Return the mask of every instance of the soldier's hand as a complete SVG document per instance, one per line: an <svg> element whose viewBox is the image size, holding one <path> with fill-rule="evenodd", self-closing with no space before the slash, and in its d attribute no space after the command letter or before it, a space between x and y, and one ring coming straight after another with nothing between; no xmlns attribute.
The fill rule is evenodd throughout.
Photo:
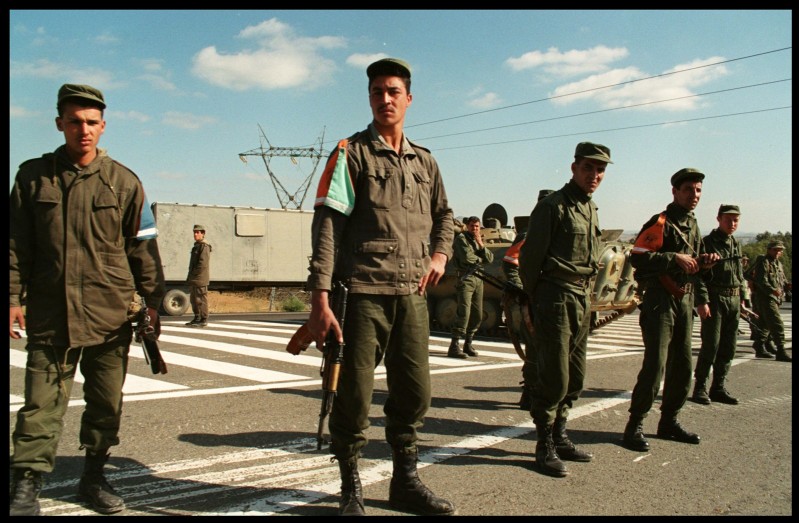
<svg viewBox="0 0 799 523"><path fill-rule="evenodd" d="M711 313L710 308L708 304L703 304L696 307L696 310L701 320L705 320L711 316Z"/></svg>
<svg viewBox="0 0 799 523"><path fill-rule="evenodd" d="M688 254L677 253L675 256L675 261L678 265L685 273L690 274L695 274L699 269L699 264L695 258Z"/></svg>
<svg viewBox="0 0 799 523"><path fill-rule="evenodd" d="M160 337L161 331L160 318L158 313L156 309L147 306L147 314L150 320L150 325L154 330L154 339L156 340Z"/></svg>
<svg viewBox="0 0 799 523"><path fill-rule="evenodd" d="M447 261L447 256L439 252L435 252L431 257L431 263L428 272L421 279L419 283L419 289L418 291L419 295L423 295L427 286L435 286L444 274Z"/></svg>
<svg viewBox="0 0 799 523"><path fill-rule="evenodd" d="M14 324L17 323L20 329L25 329L25 318L21 306L10 306L10 329L9 334L12 339L21 339L21 334L14 329Z"/></svg>
<svg viewBox="0 0 799 523"><path fill-rule="evenodd" d="M329 291L317 289L312 291L311 302L311 310L307 324L311 336L315 342L317 349L322 350L328 334L331 331L339 343L343 343L343 334L333 311L330 307L328 299Z"/></svg>

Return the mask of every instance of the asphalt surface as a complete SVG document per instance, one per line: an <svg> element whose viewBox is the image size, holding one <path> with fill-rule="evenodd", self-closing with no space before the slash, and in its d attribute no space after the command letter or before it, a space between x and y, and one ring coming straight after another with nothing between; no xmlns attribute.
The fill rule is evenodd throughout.
<svg viewBox="0 0 799 523"><path fill-rule="evenodd" d="M699 446L656 439L659 401L644 424L652 449L645 453L631 452L620 445L632 391L641 362L643 349L635 312L596 331L590 338L586 388L567 424L571 439L595 456L591 463L568 463L570 475L555 479L539 473L534 460L535 431L528 413L517 408L521 363L507 340L481 338L474 343L480 355L465 361L445 358L448 336L432 335L430 345L434 399L420 434L420 477L435 493L452 501L463 516L627 516L792 515L792 363L754 359L747 325L742 322L739 349L728 379L728 390L740 399L740 405L700 405L688 402L678 418L685 427L701 435ZM320 402L319 353L313 346L297 357L285 352L285 344L301 322L296 318L271 315L215 316L204 330L184 327L185 319L165 318L161 346L170 371L165 375L152 375L139 345L132 345L120 446L112 448L107 476L129 507L119 515L266 515L335 516L340 485L337 466L326 449L315 449ZM41 497L44 515L96 515L75 496L83 461L78 441L79 422L83 407L79 383L75 383L54 472L48 475ZM369 437L360 466L368 515L406 515L387 506L391 466L390 451L384 440L385 373L381 365L376 382ZM20 403L24 385L24 340L10 340L10 432ZM792 309L788 302L782 310L792 348ZM697 327L694 338L695 356L699 343Z"/></svg>

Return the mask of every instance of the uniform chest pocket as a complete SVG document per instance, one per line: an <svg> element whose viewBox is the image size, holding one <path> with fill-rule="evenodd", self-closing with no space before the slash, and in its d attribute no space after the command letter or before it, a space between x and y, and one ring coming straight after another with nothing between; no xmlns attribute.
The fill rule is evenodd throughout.
<svg viewBox="0 0 799 523"><path fill-rule="evenodd" d="M420 212L427 215L430 211L431 189L431 181L428 173L421 171L413 171L413 178L416 184Z"/></svg>
<svg viewBox="0 0 799 523"><path fill-rule="evenodd" d="M368 172L366 177L368 186L366 192L368 199L373 209L389 209L392 202L396 201L398 194L398 186L401 182L401 176L398 170L394 169L380 168L376 168Z"/></svg>
<svg viewBox="0 0 799 523"><path fill-rule="evenodd" d="M92 227L105 241L118 246L122 240L121 210L116 194L107 188L103 188L98 193L93 196L92 203Z"/></svg>
<svg viewBox="0 0 799 523"><path fill-rule="evenodd" d="M62 191L56 188L49 186L42 186L39 190L36 199L36 203L46 206L54 206L60 204L62 200Z"/></svg>

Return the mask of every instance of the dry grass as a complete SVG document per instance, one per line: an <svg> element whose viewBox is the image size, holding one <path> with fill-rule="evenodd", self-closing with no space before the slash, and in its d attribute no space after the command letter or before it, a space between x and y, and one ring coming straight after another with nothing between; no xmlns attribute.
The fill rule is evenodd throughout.
<svg viewBox="0 0 799 523"><path fill-rule="evenodd" d="M208 291L209 313L216 313L279 312L285 311L286 304L297 299L306 305L306 310L310 310L309 305L310 294L299 288L276 288L266 287L248 291Z"/></svg>

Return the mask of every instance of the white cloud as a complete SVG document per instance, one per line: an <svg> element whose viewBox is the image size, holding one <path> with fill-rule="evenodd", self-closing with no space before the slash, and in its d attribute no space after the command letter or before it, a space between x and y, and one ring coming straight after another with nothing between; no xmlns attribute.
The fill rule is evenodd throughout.
<svg viewBox="0 0 799 523"><path fill-rule="evenodd" d="M10 77L29 77L43 79L58 80L69 83L89 84L102 90L119 85L113 79L113 75L105 70L90 68L76 68L69 65L50 61L46 59L42 59L32 62L10 62Z"/></svg>
<svg viewBox="0 0 799 523"><path fill-rule="evenodd" d="M141 113L137 111L107 111L107 119L114 120L129 120L136 121L141 123L145 123L151 120L151 116Z"/></svg>
<svg viewBox="0 0 799 523"><path fill-rule="evenodd" d="M467 102L469 106L474 107L480 109L488 109L496 107L500 105L502 101L498 94L492 92L488 92L470 100Z"/></svg>
<svg viewBox="0 0 799 523"><path fill-rule="evenodd" d="M632 67L611 70L601 74L592 75L581 80L560 86L551 95L557 97L552 102L559 105L565 105L581 100L594 99L604 108L613 108L666 100L671 101L642 106L641 109L652 109L678 111L694 109L702 103L702 98L695 96L697 88L728 74L728 69L723 65L707 67L703 66L725 60L719 56L705 59L697 59L691 62L677 65L656 76ZM632 82L630 81L654 76L654 78Z"/></svg>
<svg viewBox="0 0 799 523"><path fill-rule="evenodd" d="M97 44L104 45L115 44L119 42L119 39L106 30L99 35L92 37L91 41Z"/></svg>
<svg viewBox="0 0 799 523"><path fill-rule="evenodd" d="M164 124L183 129L191 130L195 130L205 126L216 122L216 118L174 111L169 111L164 114L162 121Z"/></svg>
<svg viewBox="0 0 799 523"><path fill-rule="evenodd" d="M9 116L12 118L28 118L40 115L39 114L39 111L32 111L20 106L16 106L12 104L9 110Z"/></svg>
<svg viewBox="0 0 799 523"><path fill-rule="evenodd" d="M329 83L329 78L335 70L335 63L321 55L322 50L344 47L346 43L343 37L322 36L313 38L297 36L289 25L272 18L254 26L249 26L239 33L238 38L254 41L258 47L231 53L219 52L216 46L209 46L199 51L194 57L192 71L197 76L212 84L237 91L256 89L266 90L292 88L311 89Z"/></svg>
<svg viewBox="0 0 799 523"><path fill-rule="evenodd" d="M360 53L356 53L349 56L346 60L347 65L360 69L365 69L369 65L378 60L389 57L384 53L366 54Z"/></svg>
<svg viewBox="0 0 799 523"><path fill-rule="evenodd" d="M506 63L515 71L540 68L548 74L559 77L573 76L604 71L608 69L610 63L628 57L628 52L626 48L611 48L600 45L586 50L573 50L562 52L553 47L544 52L538 51L530 51L516 58L512 57L507 59Z"/></svg>

